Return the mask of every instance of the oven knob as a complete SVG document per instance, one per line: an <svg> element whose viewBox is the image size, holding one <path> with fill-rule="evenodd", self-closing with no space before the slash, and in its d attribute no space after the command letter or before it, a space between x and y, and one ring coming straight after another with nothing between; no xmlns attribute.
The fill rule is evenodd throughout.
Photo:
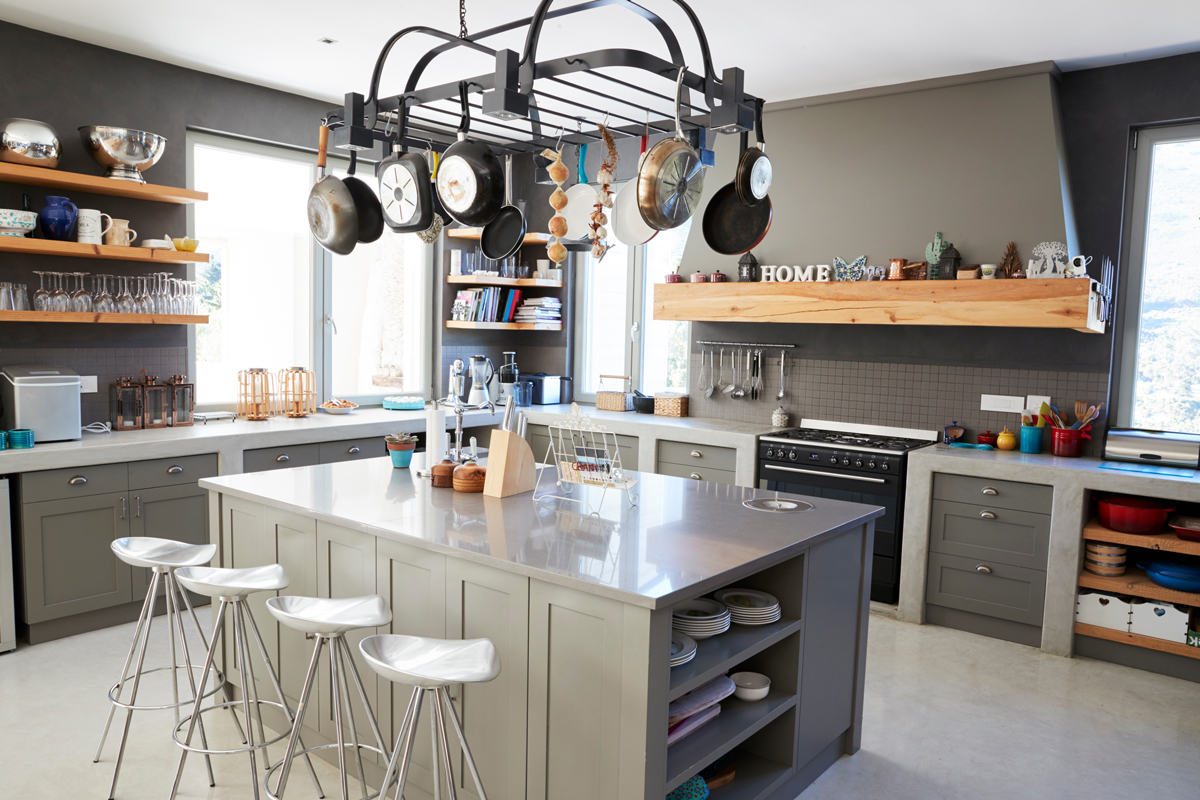
<svg viewBox="0 0 1200 800"><path fill-rule="evenodd" d="M799 455L796 450L791 450L788 455L789 460L794 461L798 459Z"/></svg>
<svg viewBox="0 0 1200 800"><path fill-rule="evenodd" d="M868 468L873 469L877 468L876 467L876 463L872 460L873 461L868 462Z"/></svg>
<svg viewBox="0 0 1200 800"><path fill-rule="evenodd" d="M863 462L861 459L857 459L854 463L855 467L857 467L861 468L863 466Z"/></svg>
<svg viewBox="0 0 1200 800"><path fill-rule="evenodd" d="M833 465L837 465L838 461L838 459L835 454L833 457L832 455L829 462Z"/></svg>
<svg viewBox="0 0 1200 800"><path fill-rule="evenodd" d="M849 457L847 457L843 459L842 464L844 466L850 466L850 461Z"/></svg>
<svg viewBox="0 0 1200 800"><path fill-rule="evenodd" d="M774 450L770 449L769 448L766 452L766 458L771 459L769 458L774 458L775 454Z"/></svg>
<svg viewBox="0 0 1200 800"><path fill-rule="evenodd" d="M884 461L881 466L881 469L885 471L889 470L889 466L888 462Z"/></svg>

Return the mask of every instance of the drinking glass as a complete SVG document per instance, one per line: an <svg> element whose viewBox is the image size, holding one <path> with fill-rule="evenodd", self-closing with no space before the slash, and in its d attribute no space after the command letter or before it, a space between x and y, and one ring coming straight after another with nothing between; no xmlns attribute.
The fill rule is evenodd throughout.
<svg viewBox="0 0 1200 800"><path fill-rule="evenodd" d="M54 287L50 298L51 310L58 312L65 312L70 310L70 302L68 293L64 290L63 283L64 274L55 272L50 274L54 280Z"/></svg>
<svg viewBox="0 0 1200 800"><path fill-rule="evenodd" d="M34 271L39 278L39 287L37 291L34 295L34 309L38 311L45 311L50 310L49 301L49 293L45 288L45 276L47 273L43 271Z"/></svg>
<svg viewBox="0 0 1200 800"><path fill-rule="evenodd" d="M118 279L120 283L120 292L116 300L116 309L118 313L136 313L136 305L132 296L129 291L127 276L120 276Z"/></svg>
<svg viewBox="0 0 1200 800"><path fill-rule="evenodd" d="M0 283L0 311L10 311L14 310L13 299L11 284L7 283Z"/></svg>
<svg viewBox="0 0 1200 800"><path fill-rule="evenodd" d="M27 311L30 309L26 284L14 284L14 310L21 311Z"/></svg>
<svg viewBox="0 0 1200 800"><path fill-rule="evenodd" d="M90 312L94 310L93 301L91 295L84 289L84 279L89 273L78 272L74 273L76 280L76 289L71 295L71 307L74 312Z"/></svg>

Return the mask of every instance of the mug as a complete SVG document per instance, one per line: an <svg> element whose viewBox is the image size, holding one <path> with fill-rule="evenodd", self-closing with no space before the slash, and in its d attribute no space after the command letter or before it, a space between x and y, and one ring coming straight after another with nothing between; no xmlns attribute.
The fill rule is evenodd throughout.
<svg viewBox="0 0 1200 800"><path fill-rule="evenodd" d="M113 224L113 218L109 215L93 209L79 209L77 227L77 241L81 243L94 244L102 244L102 237L109 231ZM103 217L108 219L108 225L102 225Z"/></svg>
<svg viewBox="0 0 1200 800"><path fill-rule="evenodd" d="M996 275L997 265L993 264L981 264L981 279L995 279Z"/></svg>
<svg viewBox="0 0 1200 800"><path fill-rule="evenodd" d="M137 232L128 227L128 220L110 218L111 223L109 228L104 235L104 240L106 245L117 246L124 246L128 247L137 237Z"/></svg>
<svg viewBox="0 0 1200 800"><path fill-rule="evenodd" d="M1078 255L1070 259L1072 267L1081 270L1085 270L1092 261L1094 257Z"/></svg>

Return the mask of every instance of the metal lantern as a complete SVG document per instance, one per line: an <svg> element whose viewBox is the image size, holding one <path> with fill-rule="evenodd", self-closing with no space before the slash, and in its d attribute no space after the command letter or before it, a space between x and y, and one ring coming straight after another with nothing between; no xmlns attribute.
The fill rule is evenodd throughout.
<svg viewBox="0 0 1200 800"><path fill-rule="evenodd" d="M277 413L274 376L264 368L251 368L238 373L239 388L238 393L238 416L251 420L266 420Z"/></svg>
<svg viewBox="0 0 1200 800"><path fill-rule="evenodd" d="M112 429L116 431L139 430L143 427L142 412L142 393L141 388L132 377L118 377L115 383L110 385L110 416Z"/></svg>
<svg viewBox="0 0 1200 800"><path fill-rule="evenodd" d="M746 252L739 260L738 265L738 282L755 282L759 280L759 268L757 260L750 252Z"/></svg>
<svg viewBox="0 0 1200 800"><path fill-rule="evenodd" d="M942 251L939 262L938 275L938 280L955 280L957 277L957 273L962 261L960 254L952 244L948 244L946 248Z"/></svg>
<svg viewBox="0 0 1200 800"><path fill-rule="evenodd" d="M195 387L193 383L188 383L185 375L174 375L167 381L171 391L171 427L190 426L194 424Z"/></svg>
<svg viewBox="0 0 1200 800"><path fill-rule="evenodd" d="M171 412L171 390L169 386L158 384L158 378L147 374L143 369L139 374L142 397L142 428L147 429L165 428L169 425Z"/></svg>
<svg viewBox="0 0 1200 800"><path fill-rule="evenodd" d="M280 400L279 406L282 413L289 417L304 417L315 413L315 377L314 373L302 367L294 367L281 370L278 377L279 396Z"/></svg>

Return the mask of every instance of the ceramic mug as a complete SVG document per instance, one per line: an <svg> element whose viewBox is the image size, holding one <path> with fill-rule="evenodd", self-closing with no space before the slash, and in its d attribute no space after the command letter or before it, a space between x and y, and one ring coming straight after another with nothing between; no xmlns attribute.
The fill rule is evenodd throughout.
<svg viewBox="0 0 1200 800"><path fill-rule="evenodd" d="M111 223L109 228L104 235L104 241L106 245L119 246L130 246L137 237L137 232L128 227L128 220L110 218Z"/></svg>
<svg viewBox="0 0 1200 800"><path fill-rule="evenodd" d="M1089 266L1093 259L1093 257L1080 255L1072 258L1070 262L1073 267L1079 270L1085 270Z"/></svg>
<svg viewBox="0 0 1200 800"><path fill-rule="evenodd" d="M996 275L997 265L993 264L981 264L981 279L995 279Z"/></svg>
<svg viewBox="0 0 1200 800"><path fill-rule="evenodd" d="M109 215L93 209L79 209L77 227L77 241L81 243L94 244L98 245L102 243L103 237L111 228L113 224L113 218ZM109 221L107 225L102 224L104 217Z"/></svg>

